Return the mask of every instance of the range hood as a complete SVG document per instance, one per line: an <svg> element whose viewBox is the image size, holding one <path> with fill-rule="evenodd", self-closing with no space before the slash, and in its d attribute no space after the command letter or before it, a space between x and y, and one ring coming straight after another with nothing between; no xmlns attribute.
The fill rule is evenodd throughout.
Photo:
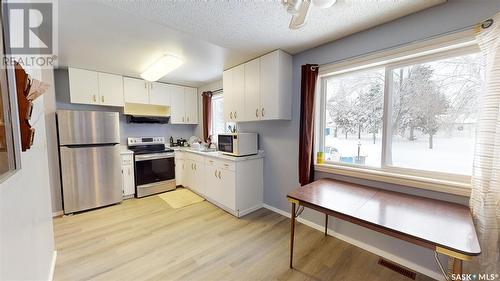
<svg viewBox="0 0 500 281"><path fill-rule="evenodd" d="M170 117L160 117L146 116L126 115L126 119L127 123L144 123L155 124L153 123L160 124L165 124L169 123Z"/></svg>
<svg viewBox="0 0 500 281"><path fill-rule="evenodd" d="M126 116L127 123L154 123L165 124L169 122L170 118L170 107L166 106L156 105L141 104L129 103L125 103L124 112Z"/></svg>

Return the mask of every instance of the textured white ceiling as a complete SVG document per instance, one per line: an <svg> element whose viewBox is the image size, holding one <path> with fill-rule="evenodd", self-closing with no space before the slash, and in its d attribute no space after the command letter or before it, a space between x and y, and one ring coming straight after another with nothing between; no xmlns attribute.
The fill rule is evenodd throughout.
<svg viewBox="0 0 500 281"><path fill-rule="evenodd" d="M144 68L163 53L168 52L184 57L186 63L180 68L167 76L164 81L197 85L220 77L222 70L278 48L293 54L348 35L445 2L445 0L339 0L333 7L326 9L312 8L306 26L298 30L288 30L290 17L280 1L214 1L108 0L65 0L59 1L60 20L60 61L62 65L85 67L137 76Z"/></svg>
<svg viewBox="0 0 500 281"><path fill-rule="evenodd" d="M338 0L335 5L327 9L320 9L312 6L306 26L298 30L289 30L290 16L283 6L281 0L269 1L239 1L235 0L229 1L144 1L102 0L102 2L187 33L226 48L250 52L255 51L268 51L280 48L293 54L304 50L374 26L444 2L444 0Z"/></svg>

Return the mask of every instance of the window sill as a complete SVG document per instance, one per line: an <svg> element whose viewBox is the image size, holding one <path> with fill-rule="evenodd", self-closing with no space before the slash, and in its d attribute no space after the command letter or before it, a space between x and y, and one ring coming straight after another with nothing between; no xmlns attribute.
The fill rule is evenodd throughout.
<svg viewBox="0 0 500 281"><path fill-rule="evenodd" d="M329 164L318 164L314 166L316 171L329 173L351 177L388 183L395 184L417 188L439 192L469 197L471 188L470 184L459 182L427 178L416 176L400 174L383 171L337 165Z"/></svg>

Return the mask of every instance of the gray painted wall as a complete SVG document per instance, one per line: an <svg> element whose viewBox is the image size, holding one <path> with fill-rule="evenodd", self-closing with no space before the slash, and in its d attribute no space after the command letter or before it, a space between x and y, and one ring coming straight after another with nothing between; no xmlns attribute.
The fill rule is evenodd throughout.
<svg viewBox="0 0 500 281"><path fill-rule="evenodd" d="M55 120L54 110L62 109L73 110L111 111L120 113L120 141L122 145L126 145L126 141L127 137L144 136L162 136L168 139L171 135L174 139L181 138L188 138L195 134L197 125L184 125L162 124L133 124L127 123L123 112L123 108L117 107L111 107L75 104L70 104L69 89L68 71L64 69L54 70L55 90L55 107L49 112L51 120ZM54 213L62 211L61 185L59 178L59 165L57 151L57 137L49 138L48 146L56 149L52 149L52 157L53 161L50 161L50 169L57 172L51 174L52 204L52 210ZM55 125L49 128L55 137L56 131Z"/></svg>
<svg viewBox="0 0 500 281"><path fill-rule="evenodd" d="M382 25L315 48L296 54L293 58L293 70L292 115L293 121L272 121L239 123L239 131L258 132L260 136L260 149L264 150L266 154L264 165L264 200L266 204L284 211L289 212L289 205L285 197L288 192L299 186L298 179L298 142L300 99L300 66L307 63L324 64L334 62L438 35L473 25L491 16L500 10L500 0L480 0L476 1L456 0L449 0L447 3ZM335 220L330 223L330 228L348 237L364 242L381 250L396 256L417 268L423 268L429 274L439 276L438 270L433 260L431 251L367 230L351 224ZM395 185L389 185L368 181L360 180L323 173L317 173L316 177L336 177L344 180L353 181L376 187L394 190L445 200L467 204L467 198ZM301 216L311 221L321 225L324 220L323 216L313 211L307 211Z"/></svg>

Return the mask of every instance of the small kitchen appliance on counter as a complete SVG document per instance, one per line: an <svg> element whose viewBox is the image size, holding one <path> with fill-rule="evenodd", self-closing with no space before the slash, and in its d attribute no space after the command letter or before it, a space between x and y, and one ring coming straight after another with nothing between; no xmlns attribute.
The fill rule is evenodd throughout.
<svg viewBox="0 0 500 281"><path fill-rule="evenodd" d="M136 137L132 138L127 138L127 147L134 152L136 196L139 198L176 189L174 151L171 149L166 147L164 137Z"/></svg>
<svg viewBox="0 0 500 281"><path fill-rule="evenodd" d="M238 157L258 154L258 137L257 133L224 133L218 135L218 150L224 154Z"/></svg>
<svg viewBox="0 0 500 281"><path fill-rule="evenodd" d="M177 138L177 146L182 147L186 146L187 142L187 140L183 138L179 138L178 140Z"/></svg>

